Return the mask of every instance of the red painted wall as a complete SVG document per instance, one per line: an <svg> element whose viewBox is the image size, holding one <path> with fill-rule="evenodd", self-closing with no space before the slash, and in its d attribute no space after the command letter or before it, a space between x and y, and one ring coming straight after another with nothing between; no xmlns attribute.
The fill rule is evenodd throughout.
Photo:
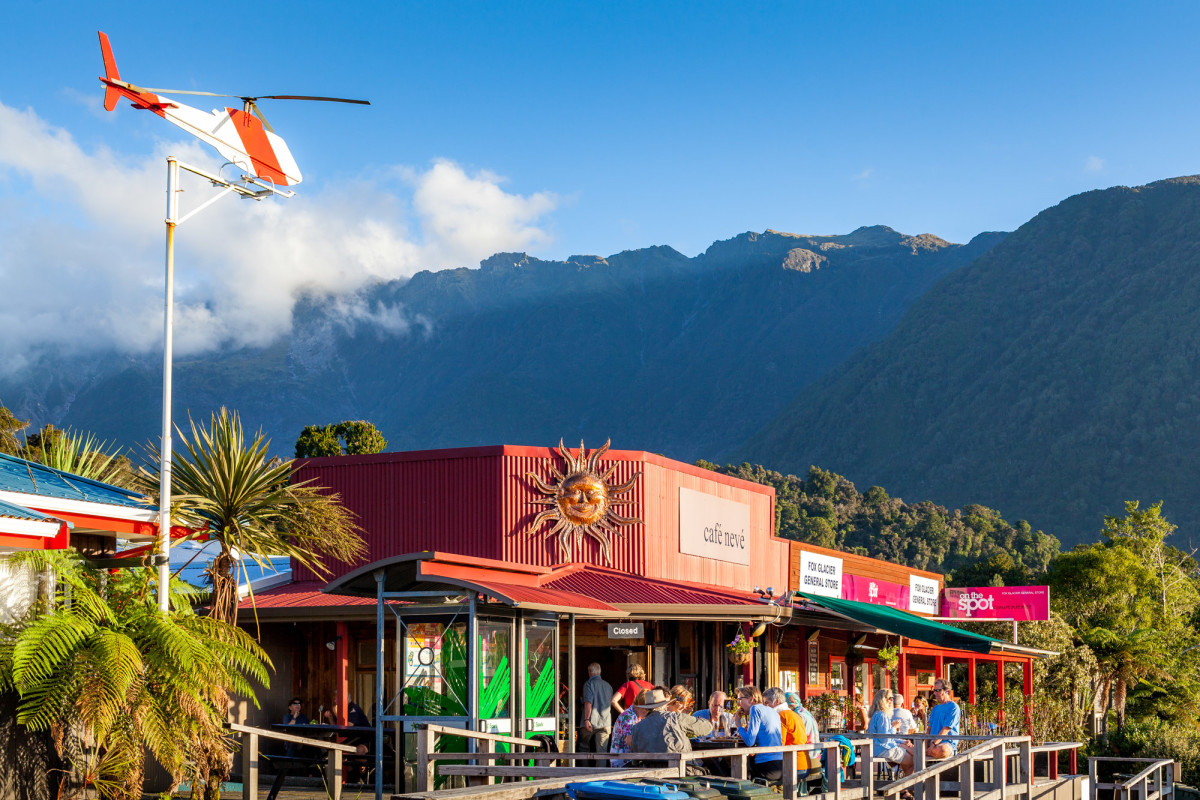
<svg viewBox="0 0 1200 800"><path fill-rule="evenodd" d="M556 538L547 538L551 523L531 533L528 525L543 507L531 501L542 497L525 475L532 471L551 483L551 465L563 471L563 462L556 450L538 447L498 446L314 459L300 463L296 480L311 480L340 494L345 505L357 514L369 546L368 561L425 549L544 566L571 560L604 565L598 544L586 536L570 560L563 557ZM617 485L642 472L628 496L636 502L617 508L623 515L641 517L645 524L625 526L613 538L612 567L638 575L706 583L749 590L756 585L773 586L780 592L787 586L789 556L788 543L773 536L775 490L641 451L610 451L600 460L605 469L616 461L617 469L609 481ZM750 566L731 564L679 553L678 506L681 486L750 505ZM293 563L295 581L316 578L306 569ZM350 572L355 567L330 561L334 576Z"/></svg>

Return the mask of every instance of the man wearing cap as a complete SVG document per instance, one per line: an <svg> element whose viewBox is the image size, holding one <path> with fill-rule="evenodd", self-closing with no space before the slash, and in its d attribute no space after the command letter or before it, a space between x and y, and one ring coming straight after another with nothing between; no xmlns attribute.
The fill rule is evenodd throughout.
<svg viewBox="0 0 1200 800"><path fill-rule="evenodd" d="M667 710L666 706L672 701L664 687L656 687L646 692L644 702L634 706L639 719L631 734L631 753L692 753L690 738L706 736L713 730L710 722L685 713ZM703 766L699 762L687 764L688 775L706 774ZM666 762L642 761L645 766L665 766Z"/></svg>

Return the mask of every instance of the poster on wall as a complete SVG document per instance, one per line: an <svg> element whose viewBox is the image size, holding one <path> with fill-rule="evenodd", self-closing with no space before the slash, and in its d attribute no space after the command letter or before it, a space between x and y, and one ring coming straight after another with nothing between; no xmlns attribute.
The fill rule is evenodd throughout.
<svg viewBox="0 0 1200 800"><path fill-rule="evenodd" d="M808 641L807 656L807 668L808 678L807 683L810 687L814 687L818 685L820 676L819 661L819 648L818 641Z"/></svg>
<svg viewBox="0 0 1200 800"><path fill-rule="evenodd" d="M844 574L842 578L842 587L841 598L845 599L897 608L904 608L908 601L908 588L896 583L850 574Z"/></svg>
<svg viewBox="0 0 1200 800"><path fill-rule="evenodd" d="M910 581L908 599L908 610L912 612L937 616L939 607L939 586L936 580L910 575Z"/></svg>
<svg viewBox="0 0 1200 800"><path fill-rule="evenodd" d="M969 619L1010 619L1018 621L1045 621L1049 619L1049 586L1018 586L1014 587L983 587L944 589L941 607L943 617Z"/></svg>
<svg viewBox="0 0 1200 800"><path fill-rule="evenodd" d="M679 548L681 553L748 566L750 562L750 505L685 488L679 487Z"/></svg>
<svg viewBox="0 0 1200 800"><path fill-rule="evenodd" d="M837 598L842 597L842 582L843 560L837 557L808 552L801 550L799 554L800 565L799 590L811 594Z"/></svg>

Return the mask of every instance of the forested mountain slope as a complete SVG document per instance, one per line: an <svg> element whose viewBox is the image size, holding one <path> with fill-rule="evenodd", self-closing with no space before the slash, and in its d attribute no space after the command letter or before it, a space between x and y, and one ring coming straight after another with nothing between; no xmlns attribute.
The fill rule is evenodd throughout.
<svg viewBox="0 0 1200 800"><path fill-rule="evenodd" d="M787 409L748 442L736 456L802 475L816 463L863 485L882 484L896 495L928 498L950 506L980 502L1056 534L1065 544L1093 540L1105 514L1121 514L1124 500L1165 501L1164 511L1179 523L1181 539L1200 544L1200 254L1200 177L1185 177L1133 188L1122 187L1076 195L1041 213L969 266L946 277L915 304L893 332L797 395Z"/></svg>

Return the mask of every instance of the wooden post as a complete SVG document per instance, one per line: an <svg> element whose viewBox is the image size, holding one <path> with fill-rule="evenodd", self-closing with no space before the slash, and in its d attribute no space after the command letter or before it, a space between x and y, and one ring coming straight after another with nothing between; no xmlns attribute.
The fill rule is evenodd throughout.
<svg viewBox="0 0 1200 800"><path fill-rule="evenodd" d="M998 704L998 722L1000 726L1000 733L1004 735L1005 711L1004 707L1005 693L1005 666L1006 662L1002 659L996 660L997 678Z"/></svg>
<svg viewBox="0 0 1200 800"><path fill-rule="evenodd" d="M859 746L858 760L863 766L862 786L864 793L864 798L872 798L874 795L874 772L871 761L873 745L869 744ZM865 752L865 762L862 757Z"/></svg>
<svg viewBox="0 0 1200 800"><path fill-rule="evenodd" d="M417 766L415 778L418 792L428 792L433 790L434 782L434 771L436 762L428 757L435 752L434 733L426 724L419 724L416 732L417 746Z"/></svg>
<svg viewBox="0 0 1200 800"><path fill-rule="evenodd" d="M566 733L568 741L564 750L571 753L577 752L576 685L576 673L577 669L576 656L576 614L569 614L567 683L568 689L568 727Z"/></svg>
<svg viewBox="0 0 1200 800"><path fill-rule="evenodd" d="M975 793L974 770L974 759L972 757L960 764L958 769L959 791L959 800L974 800ZM1000 797L1004 796L1003 791L1000 791ZM998 748L1003 752L1003 745Z"/></svg>
<svg viewBox="0 0 1200 800"><path fill-rule="evenodd" d="M342 787L342 759L343 753L339 750L331 750L328 755L326 771L327 789L329 796L333 800L340 800Z"/></svg>
<svg viewBox="0 0 1200 800"><path fill-rule="evenodd" d="M977 679L977 667L976 658L973 656L968 659L967 699L970 704L975 705L977 701L976 689Z"/></svg>
<svg viewBox="0 0 1200 800"><path fill-rule="evenodd" d="M1019 768L1020 772L1018 781L1023 787L1023 791L1024 797L1028 800L1032 799L1033 778L1032 765L1032 744L1030 738L1026 737L1021 740L1019 747Z"/></svg>
<svg viewBox="0 0 1200 800"><path fill-rule="evenodd" d="M1026 734L1032 738L1034 734L1033 730L1032 709L1033 679L1033 668L1032 659L1024 661L1023 668L1023 685L1024 705L1026 728ZM1074 750L1071 750L1071 768L1072 774L1075 774L1075 757Z"/></svg>
<svg viewBox="0 0 1200 800"><path fill-rule="evenodd" d="M495 741L489 739L478 742L477 753L481 755L487 755L495 752ZM494 763L491 759L482 758L475 760L478 765L490 765ZM486 785L492 785L494 782L493 777L485 776L481 782Z"/></svg>
<svg viewBox="0 0 1200 800"><path fill-rule="evenodd" d="M995 787L1001 791L1001 797L1005 797L1004 790L1007 780L1006 770L1007 766L1006 750L1006 746L1002 744L992 749L992 770Z"/></svg>
<svg viewBox="0 0 1200 800"><path fill-rule="evenodd" d="M259 744L258 734L252 733L243 733L241 738L243 749L242 755L243 793L243 800L257 800L258 796L259 768L259 758L258 754Z"/></svg>
<svg viewBox="0 0 1200 800"><path fill-rule="evenodd" d="M747 754L744 753L731 756L731 777L737 780L746 780L748 776Z"/></svg>
<svg viewBox="0 0 1200 800"><path fill-rule="evenodd" d="M784 800L793 800L797 795L797 755L796 751L786 751L782 753L782 788ZM868 790L867 797L871 796Z"/></svg>
<svg viewBox="0 0 1200 800"><path fill-rule="evenodd" d="M926 766L926 740L916 740L913 750L914 764L913 770L915 774L924 770ZM925 800L926 796L925 791L925 783L921 782L913 786L913 791L915 800ZM936 798L930 798L930 800L936 800Z"/></svg>

